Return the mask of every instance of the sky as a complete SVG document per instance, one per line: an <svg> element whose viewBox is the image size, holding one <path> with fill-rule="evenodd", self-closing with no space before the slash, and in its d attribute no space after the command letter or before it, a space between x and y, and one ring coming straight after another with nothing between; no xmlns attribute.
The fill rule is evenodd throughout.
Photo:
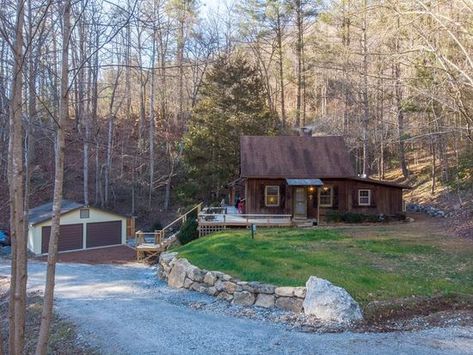
<svg viewBox="0 0 473 355"><path fill-rule="evenodd" d="M203 13L212 11L216 11L220 8L220 9L224 8L226 4L231 4L235 2L235 0L201 0L200 2L201 6L201 10Z"/></svg>

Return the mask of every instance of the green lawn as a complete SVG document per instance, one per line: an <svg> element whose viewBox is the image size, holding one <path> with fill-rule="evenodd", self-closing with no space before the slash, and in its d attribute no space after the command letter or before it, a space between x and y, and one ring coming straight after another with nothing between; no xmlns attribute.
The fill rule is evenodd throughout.
<svg viewBox="0 0 473 355"><path fill-rule="evenodd" d="M219 270L244 280L255 280L280 285L295 286L304 285L310 275L319 276L347 289L362 305L374 300L389 300L411 296L444 296L457 295L470 297L473 293L473 245L472 241L451 240L423 229L411 231L405 227L392 227L377 226L365 228L300 230L302 229L258 229L255 240L251 240L250 233L246 230L235 230L222 232L197 240L177 249L181 257L187 258L195 265L210 270Z"/></svg>

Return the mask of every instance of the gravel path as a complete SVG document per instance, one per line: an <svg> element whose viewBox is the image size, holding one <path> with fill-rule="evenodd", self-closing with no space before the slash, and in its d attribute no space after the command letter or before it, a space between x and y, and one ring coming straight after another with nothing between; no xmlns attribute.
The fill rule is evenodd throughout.
<svg viewBox="0 0 473 355"><path fill-rule="evenodd" d="M252 354L268 353L275 354L343 354L352 353L375 354L473 354L473 327L438 328L416 332L396 333L336 333L320 334L296 332L282 325L263 321L232 317L224 313L194 309L191 304L215 302L211 297L188 291L170 289L162 282L155 279L153 269L142 265L116 266L112 265L59 264L56 291L56 305L58 312L78 325L81 337L104 354L186 354L190 353L203 354L225 353ZM29 289L41 290L44 282L45 263L33 262L29 268ZM9 265L0 262L0 276L9 273Z"/></svg>

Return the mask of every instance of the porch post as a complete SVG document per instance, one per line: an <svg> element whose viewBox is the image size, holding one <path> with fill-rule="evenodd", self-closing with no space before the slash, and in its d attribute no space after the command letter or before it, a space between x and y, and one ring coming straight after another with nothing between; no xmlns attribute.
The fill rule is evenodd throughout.
<svg viewBox="0 0 473 355"><path fill-rule="evenodd" d="M320 224L320 187L317 187L317 226L321 225Z"/></svg>

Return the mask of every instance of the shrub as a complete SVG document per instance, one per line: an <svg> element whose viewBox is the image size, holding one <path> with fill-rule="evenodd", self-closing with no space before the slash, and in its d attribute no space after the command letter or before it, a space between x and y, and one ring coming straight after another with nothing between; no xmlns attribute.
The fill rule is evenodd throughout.
<svg viewBox="0 0 473 355"><path fill-rule="evenodd" d="M153 231L157 230L161 230L163 228L162 224L158 221L155 221L152 226L151 229Z"/></svg>
<svg viewBox="0 0 473 355"><path fill-rule="evenodd" d="M329 210L326 214L326 221L329 222L333 223L334 222L342 222L342 215L341 213L337 211Z"/></svg>
<svg viewBox="0 0 473 355"><path fill-rule="evenodd" d="M342 215L342 219L344 222L351 223L360 223L362 222L367 218L363 215L364 214L347 212Z"/></svg>
<svg viewBox="0 0 473 355"><path fill-rule="evenodd" d="M375 222L379 222L388 221L391 219L386 216L380 215L376 215L366 214L351 212L344 212L342 213L338 211L327 211L326 218L327 222L332 223L341 222L350 223ZM395 216L393 220L402 220L401 216Z"/></svg>
<svg viewBox="0 0 473 355"><path fill-rule="evenodd" d="M198 224L195 218L188 216L188 218L186 221L182 226L180 231L177 236L178 239L181 244L184 245L198 238L199 234L198 233Z"/></svg>

